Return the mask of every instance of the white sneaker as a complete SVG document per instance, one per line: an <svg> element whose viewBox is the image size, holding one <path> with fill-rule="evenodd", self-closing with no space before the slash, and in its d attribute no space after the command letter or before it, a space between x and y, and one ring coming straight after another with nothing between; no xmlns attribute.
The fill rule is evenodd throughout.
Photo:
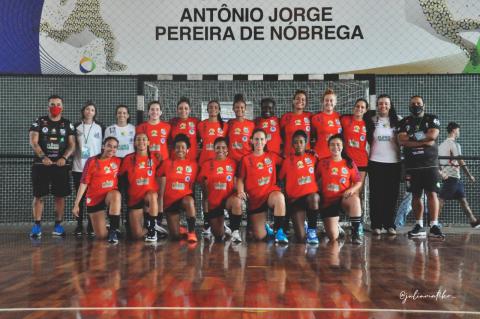
<svg viewBox="0 0 480 319"><path fill-rule="evenodd" d="M241 234L240 234L239 230L234 230L231 235L231 240L236 243L238 243L242 242Z"/></svg>
<svg viewBox="0 0 480 319"><path fill-rule="evenodd" d="M339 238L344 238L345 236L345 232L344 230L338 222L337 226L338 225Z"/></svg>
<svg viewBox="0 0 480 319"><path fill-rule="evenodd" d="M390 235L395 235L397 234L396 230L392 227L391 227L387 229L387 233Z"/></svg>
<svg viewBox="0 0 480 319"><path fill-rule="evenodd" d="M209 228L203 230L202 234L204 237L208 237L212 235L211 231L211 227L207 227Z"/></svg>
<svg viewBox="0 0 480 319"><path fill-rule="evenodd" d="M232 236L232 230L228 227L226 223L224 221L224 230L225 236L230 237Z"/></svg>
<svg viewBox="0 0 480 319"><path fill-rule="evenodd" d="M164 227L161 225L155 224L155 231L159 233L161 235L168 235L168 230Z"/></svg>
<svg viewBox="0 0 480 319"><path fill-rule="evenodd" d="M374 228L372 231L373 234L376 235L381 235L382 232L381 229L377 228Z"/></svg>

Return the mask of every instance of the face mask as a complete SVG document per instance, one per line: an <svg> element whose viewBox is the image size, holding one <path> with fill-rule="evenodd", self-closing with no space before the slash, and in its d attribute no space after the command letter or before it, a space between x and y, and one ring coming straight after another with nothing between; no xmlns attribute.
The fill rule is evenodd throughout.
<svg viewBox="0 0 480 319"><path fill-rule="evenodd" d="M62 111L62 107L60 106L53 106L49 108L49 111L52 116L53 117L57 117Z"/></svg>
<svg viewBox="0 0 480 319"><path fill-rule="evenodd" d="M409 109L412 114L416 116L420 115L424 110L424 106L410 105Z"/></svg>

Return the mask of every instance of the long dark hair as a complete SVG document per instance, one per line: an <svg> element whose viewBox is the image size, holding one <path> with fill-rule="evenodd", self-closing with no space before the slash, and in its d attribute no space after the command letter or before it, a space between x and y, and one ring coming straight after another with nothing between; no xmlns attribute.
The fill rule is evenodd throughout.
<svg viewBox="0 0 480 319"><path fill-rule="evenodd" d="M119 141L116 137L112 136L108 136L110 137L106 137L102 143L102 152L101 152L97 155L96 156L97 159L100 159L103 153L105 144L109 141L112 140L116 141L118 146L119 142Z"/></svg>
<svg viewBox="0 0 480 319"><path fill-rule="evenodd" d="M364 114L363 119L364 119L367 131L367 140L370 145L373 140L373 136L375 129L375 124L377 123L372 120L376 113L376 110L369 110ZM379 100L383 98L388 98L390 101L390 107L388 115L390 123L390 126L395 128L398 127L398 116L392 100L390 96L386 94L382 94L377 97L377 106Z"/></svg>
<svg viewBox="0 0 480 319"><path fill-rule="evenodd" d="M330 136L328 140L328 145L330 144L331 140L336 139L337 139L341 140L343 145L342 149L341 156L346 162L347 163L347 167L352 168L353 168L353 161L348 155L346 152L345 143L342 134L337 134Z"/></svg>
<svg viewBox="0 0 480 319"><path fill-rule="evenodd" d="M151 147L147 146L147 153L148 159L147 166L150 170L151 169L153 165L151 155L150 148ZM134 144L134 149L135 151L132 156L133 158L134 168L136 165L136 161L137 149L135 145ZM148 140L148 135L145 133L136 133L134 137L134 141L135 141L138 135L143 135L147 136L147 142Z"/></svg>
<svg viewBox="0 0 480 319"><path fill-rule="evenodd" d="M217 119L220 124L221 129L223 130L224 128L224 123L222 118L220 114L221 108L219 101L216 99L211 99L207 104L207 108L212 103L216 103L218 105L219 109L219 113L217 115Z"/></svg>

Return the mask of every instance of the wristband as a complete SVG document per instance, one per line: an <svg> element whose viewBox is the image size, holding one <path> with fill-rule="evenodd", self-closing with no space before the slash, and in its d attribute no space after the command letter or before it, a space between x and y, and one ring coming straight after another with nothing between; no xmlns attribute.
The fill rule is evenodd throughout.
<svg viewBox="0 0 480 319"><path fill-rule="evenodd" d="M65 156L61 156L61 159L62 157L65 161L69 161L68 160Z"/></svg>

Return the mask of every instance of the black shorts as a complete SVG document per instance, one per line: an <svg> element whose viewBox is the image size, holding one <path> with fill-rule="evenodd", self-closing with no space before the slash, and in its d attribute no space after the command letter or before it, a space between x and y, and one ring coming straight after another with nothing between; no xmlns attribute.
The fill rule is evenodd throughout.
<svg viewBox="0 0 480 319"><path fill-rule="evenodd" d="M205 216L208 220L219 217L224 216L224 213L225 205L220 205L220 206L210 211L205 213Z"/></svg>
<svg viewBox="0 0 480 319"><path fill-rule="evenodd" d="M301 197L294 200L295 201L289 202L287 200L287 211L290 211L288 212L298 209L302 209L307 210L308 208L308 204L307 197L312 194L308 194Z"/></svg>
<svg viewBox="0 0 480 319"><path fill-rule="evenodd" d="M458 200L466 197L463 183L458 179L452 177L448 177L447 179L443 181L443 184L440 191L439 197L444 200L451 200L455 199Z"/></svg>
<svg viewBox="0 0 480 319"><path fill-rule="evenodd" d="M182 204L182 202L183 198L182 198L172 203L169 207L165 208L164 206L164 212L167 213L177 213L184 210ZM192 195L188 195L186 196L190 196Z"/></svg>
<svg viewBox="0 0 480 319"><path fill-rule="evenodd" d="M428 192L434 192L438 193L440 189L440 176L439 172L438 167L428 167L430 168L412 169L407 169L406 175L407 183L407 191L413 194L422 194L423 191Z"/></svg>
<svg viewBox="0 0 480 319"><path fill-rule="evenodd" d="M71 195L70 170L70 166L59 167L55 165L49 166L38 164L32 164L31 175L34 197L42 197L47 195L50 193L57 197L65 197Z"/></svg>
<svg viewBox="0 0 480 319"><path fill-rule="evenodd" d="M320 214L323 219L325 218L338 217L339 217L342 210L341 204L342 200L341 199L324 208L321 208L320 210Z"/></svg>
<svg viewBox="0 0 480 319"><path fill-rule="evenodd" d="M361 172L367 172L368 166L364 166L360 167L357 167L358 171Z"/></svg>
<svg viewBox="0 0 480 319"><path fill-rule="evenodd" d="M247 215L253 215L265 212L268 212L269 207L267 201L266 201L259 207L253 210L248 209L247 211Z"/></svg>
<svg viewBox="0 0 480 319"><path fill-rule="evenodd" d="M105 210L107 209L107 205L104 198L104 200L102 202L96 205L92 206L87 206L87 213L92 214L90 213L95 213L100 211Z"/></svg>
<svg viewBox="0 0 480 319"><path fill-rule="evenodd" d="M133 206L128 206L129 211L130 210L137 209L143 209L145 205L145 201L143 199L138 202L132 205Z"/></svg>

